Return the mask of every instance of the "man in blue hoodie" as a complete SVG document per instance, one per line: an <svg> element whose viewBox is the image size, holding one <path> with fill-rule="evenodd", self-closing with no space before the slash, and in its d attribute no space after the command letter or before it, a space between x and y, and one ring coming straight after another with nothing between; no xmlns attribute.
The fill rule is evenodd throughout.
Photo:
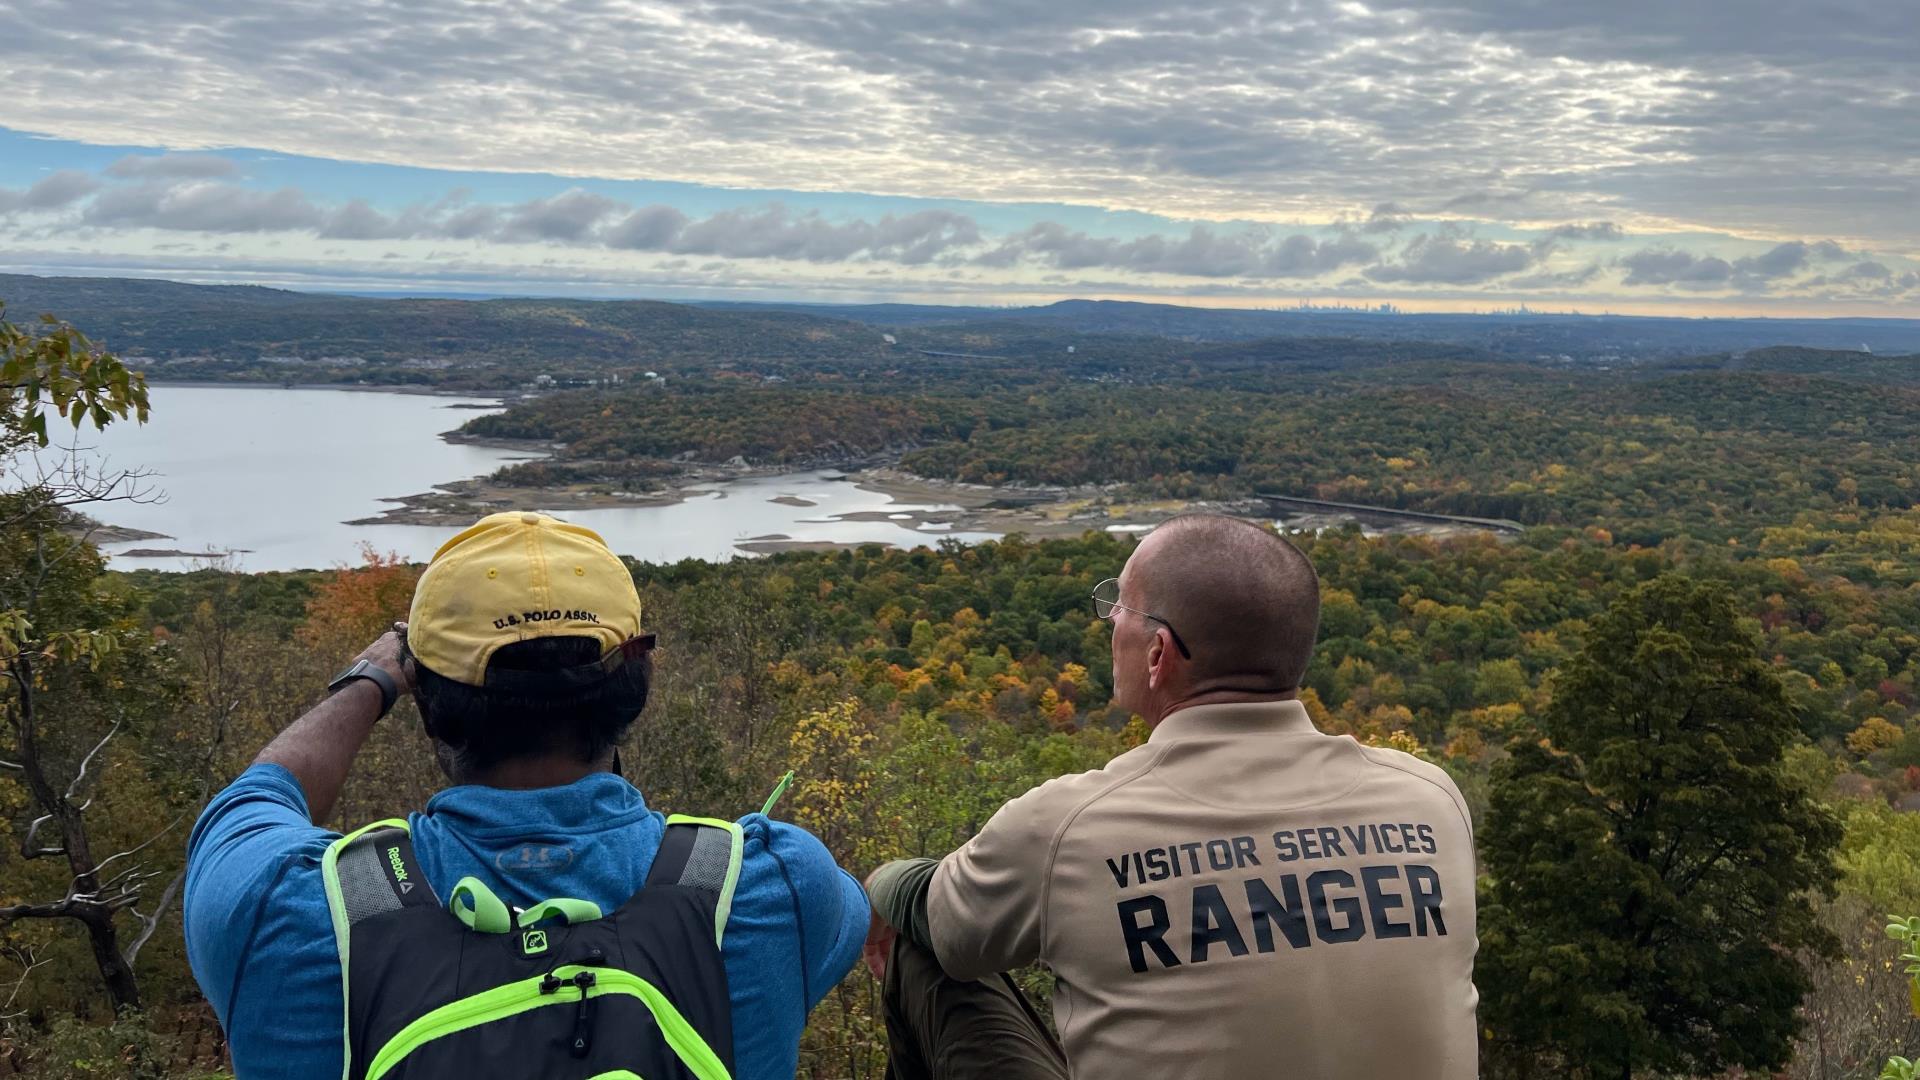
<svg viewBox="0 0 1920 1080"><path fill-rule="evenodd" d="M615 748L643 707L652 671L652 635L641 633L640 604L629 573L593 532L533 513L492 514L441 547L419 582L408 621L374 643L329 686L330 696L287 728L206 808L191 836L184 916L191 968L225 1028L240 1079L492 1074L456 1063L487 1060L510 1075L589 1075L596 1060L652 1060L632 1040L670 1043L690 1075L785 1079L794 1075L806 1015L858 958L870 915L863 891L809 832L755 812L735 822L671 823L615 771ZM450 785L404 822L386 822L372 848L324 828L359 747L401 694L414 694ZM619 923L645 893L700 914L676 924L652 912ZM526 1002L498 1008L514 987L477 985L490 956L502 982L520 978ZM495 1002L499 1034L461 1030L479 1002ZM704 919L710 941L660 941L665 925L700 928ZM657 953L662 995L636 976ZM539 1055L565 1053L570 1038L575 1064L548 1068ZM533 1061L495 1059L500 1045L535 1056ZM537 1024L558 1024L558 1038L533 1037Z"/></svg>

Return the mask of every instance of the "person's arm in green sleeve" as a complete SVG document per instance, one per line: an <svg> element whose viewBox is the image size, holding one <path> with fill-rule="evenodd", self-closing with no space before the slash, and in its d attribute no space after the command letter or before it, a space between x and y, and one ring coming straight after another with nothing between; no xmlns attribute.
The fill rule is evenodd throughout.
<svg viewBox="0 0 1920 1080"><path fill-rule="evenodd" d="M1070 791L1049 782L1004 805L969 842L942 860L918 859L896 861L880 867L868 880L869 899L875 913L864 952L871 970L897 934L933 953L949 976L966 981L1009 970L1043 958L1045 892L1056 837Z"/></svg>
<svg viewBox="0 0 1920 1080"><path fill-rule="evenodd" d="M875 871L867 883L869 898L876 916L911 942L929 950L933 948L928 926L927 911L928 887L938 863L934 859L918 858L889 862Z"/></svg>

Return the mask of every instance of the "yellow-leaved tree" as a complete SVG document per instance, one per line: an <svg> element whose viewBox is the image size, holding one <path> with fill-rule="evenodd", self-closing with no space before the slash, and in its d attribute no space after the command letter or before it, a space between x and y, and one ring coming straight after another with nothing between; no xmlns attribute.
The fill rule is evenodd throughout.
<svg viewBox="0 0 1920 1080"><path fill-rule="evenodd" d="M0 320L0 567L0 801L19 808L23 829L16 842L25 867L0 888L0 934L26 976L53 957L87 955L114 1010L136 1009L142 1001L135 962L178 893L184 871L175 844L158 843L189 819L211 785L210 763L198 747L157 738L182 694L170 651L139 628L131 600L104 577L104 561L88 537L94 524L82 511L149 496L142 473L105 470L76 443L82 430L149 416L145 380L71 327L49 317L32 329Z"/></svg>

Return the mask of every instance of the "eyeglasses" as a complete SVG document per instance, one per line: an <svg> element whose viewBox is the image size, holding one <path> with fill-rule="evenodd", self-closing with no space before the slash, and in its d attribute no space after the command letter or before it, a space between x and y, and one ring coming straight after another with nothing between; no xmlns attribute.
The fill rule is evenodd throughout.
<svg viewBox="0 0 1920 1080"><path fill-rule="evenodd" d="M1118 578L1110 578L1098 583L1092 594L1096 616L1104 620L1110 620L1116 610L1128 611L1160 624L1168 630L1184 659L1192 660L1192 654L1172 624L1162 617L1137 609L1118 604L1120 589Z"/></svg>

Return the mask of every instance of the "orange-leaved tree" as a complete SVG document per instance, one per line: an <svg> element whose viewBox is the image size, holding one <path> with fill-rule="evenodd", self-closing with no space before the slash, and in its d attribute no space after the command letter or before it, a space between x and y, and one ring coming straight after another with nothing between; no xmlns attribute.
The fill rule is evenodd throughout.
<svg viewBox="0 0 1920 1080"><path fill-rule="evenodd" d="M405 562L396 552L380 553L372 544L362 543L362 565L350 567L342 566L317 586L306 604L305 620L296 635L323 663L343 662L389 629L394 621L405 619L421 569Z"/></svg>
<svg viewBox="0 0 1920 1080"><path fill-rule="evenodd" d="M339 568L319 584L307 602L305 619L294 635L307 649L314 663L308 677L317 690L331 674L406 615L421 571L394 553L382 553L369 544L363 544L361 565ZM421 808L439 783L430 748L412 707L404 702L375 731L358 757L336 810L340 824L351 826Z"/></svg>

